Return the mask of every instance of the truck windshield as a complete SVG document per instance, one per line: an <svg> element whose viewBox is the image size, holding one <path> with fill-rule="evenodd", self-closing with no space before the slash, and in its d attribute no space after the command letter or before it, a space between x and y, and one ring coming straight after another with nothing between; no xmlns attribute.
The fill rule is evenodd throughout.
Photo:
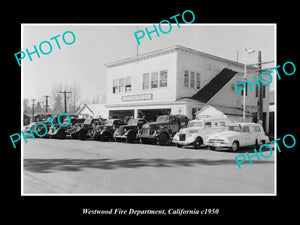
<svg viewBox="0 0 300 225"><path fill-rule="evenodd" d="M190 121L188 124L188 126L189 128L194 127L203 127L203 122L201 121Z"/></svg>
<svg viewBox="0 0 300 225"><path fill-rule="evenodd" d="M169 116L167 115L163 116L159 116L156 121L156 122L161 123L168 123L169 121Z"/></svg>
<svg viewBox="0 0 300 225"><path fill-rule="evenodd" d="M139 120L140 119L131 119L129 120L127 125L137 125L137 124Z"/></svg>
<svg viewBox="0 0 300 225"><path fill-rule="evenodd" d="M114 121L115 120L107 120L105 123L106 126L112 126Z"/></svg>

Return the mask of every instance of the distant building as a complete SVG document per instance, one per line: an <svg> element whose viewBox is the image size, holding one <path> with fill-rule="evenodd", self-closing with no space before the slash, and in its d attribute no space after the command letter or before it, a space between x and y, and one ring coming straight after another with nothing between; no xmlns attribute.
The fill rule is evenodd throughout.
<svg viewBox="0 0 300 225"><path fill-rule="evenodd" d="M205 106L211 105L226 114L231 113L235 116L238 121L242 121L243 97L239 96L233 84L244 80L244 64L209 54L196 50L177 45L172 47L158 50L133 57L106 64L107 72L107 92L106 90L107 101L106 105L109 117L125 118L126 116L135 117L145 117L149 120L155 120L157 116L164 114L186 114L190 119L194 117L196 112ZM256 85L252 85L252 93L248 86L245 90L246 98L246 103L247 121L252 121L252 117L257 111L258 89ZM269 128L269 86L263 86L263 102L264 128ZM247 79L252 83L257 72L250 72L257 69L252 66L248 66Z"/></svg>
<svg viewBox="0 0 300 225"><path fill-rule="evenodd" d="M203 118L227 118L231 120L233 122L242 122L243 120L243 114L242 110L235 107L230 108L230 107L215 106L207 105L203 107L200 110L195 113L195 117L200 119ZM253 120L252 116L253 117L250 113L246 112L246 121L251 121Z"/></svg>
<svg viewBox="0 0 300 225"><path fill-rule="evenodd" d="M78 114L78 118L100 118L107 119L108 117L108 112L106 108L103 104L92 104L88 105L86 104L82 104L80 108L76 113Z"/></svg>
<svg viewBox="0 0 300 225"><path fill-rule="evenodd" d="M32 115L31 115L27 113L23 113L23 126L29 125L30 124Z"/></svg>

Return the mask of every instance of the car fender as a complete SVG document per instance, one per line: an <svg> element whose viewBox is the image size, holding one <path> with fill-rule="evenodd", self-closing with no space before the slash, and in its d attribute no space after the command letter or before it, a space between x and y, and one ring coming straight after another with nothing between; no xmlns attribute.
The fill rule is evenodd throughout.
<svg viewBox="0 0 300 225"><path fill-rule="evenodd" d="M134 130L132 129L127 130L124 134L124 136L127 136L130 132L134 132Z"/></svg>
<svg viewBox="0 0 300 225"><path fill-rule="evenodd" d="M88 130L86 128L82 128L77 132L86 132L86 134Z"/></svg>
<svg viewBox="0 0 300 225"><path fill-rule="evenodd" d="M111 134L112 133L107 130L102 130L100 133L100 135L106 135L106 134L110 136L114 136Z"/></svg>
<svg viewBox="0 0 300 225"><path fill-rule="evenodd" d="M199 135L197 134L199 133L193 133L192 136L190 136L186 135L186 140L189 142L194 142Z"/></svg>
<svg viewBox="0 0 300 225"><path fill-rule="evenodd" d="M233 136L227 136L223 138L229 141L229 144L227 144L231 146L233 143L233 142L237 141L241 147L241 142L240 138L241 140L240 136L236 135L231 135Z"/></svg>

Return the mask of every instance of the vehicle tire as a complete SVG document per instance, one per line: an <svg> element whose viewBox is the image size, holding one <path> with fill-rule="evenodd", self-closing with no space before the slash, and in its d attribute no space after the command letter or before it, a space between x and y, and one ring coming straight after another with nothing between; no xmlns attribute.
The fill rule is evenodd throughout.
<svg viewBox="0 0 300 225"><path fill-rule="evenodd" d="M203 141L201 137L197 137L193 144L194 149L200 149L202 144L203 144Z"/></svg>
<svg viewBox="0 0 300 225"><path fill-rule="evenodd" d="M100 133L98 132L96 132L93 137L94 140L96 141L100 141Z"/></svg>
<svg viewBox="0 0 300 225"><path fill-rule="evenodd" d="M215 150L217 148L213 146L209 146L210 151L211 150Z"/></svg>
<svg viewBox="0 0 300 225"><path fill-rule="evenodd" d="M75 132L71 134L71 138L74 139L78 139L78 132Z"/></svg>
<svg viewBox="0 0 300 225"><path fill-rule="evenodd" d="M60 129L60 131L59 129L56 135L58 139L65 139L66 138L66 134L64 130Z"/></svg>
<svg viewBox="0 0 300 225"><path fill-rule="evenodd" d="M184 146L182 145L181 145L177 143L176 142L176 146L179 148L182 148Z"/></svg>
<svg viewBox="0 0 300 225"><path fill-rule="evenodd" d="M148 141L144 140L146 139L140 138L139 137L139 142L142 144L148 144Z"/></svg>
<svg viewBox="0 0 300 225"><path fill-rule="evenodd" d="M108 142L110 138L110 135L107 133L103 133L100 138L100 141L104 142Z"/></svg>
<svg viewBox="0 0 300 225"><path fill-rule="evenodd" d="M239 149L239 142L238 141L234 141L232 144L231 150L234 152L237 152Z"/></svg>
<svg viewBox="0 0 300 225"><path fill-rule="evenodd" d="M79 129L78 138L81 140L86 140L86 130L82 129L80 131Z"/></svg>
<svg viewBox="0 0 300 225"><path fill-rule="evenodd" d="M127 137L126 142L129 143L134 143L136 139L136 134L133 132L129 132L127 135Z"/></svg>
<svg viewBox="0 0 300 225"><path fill-rule="evenodd" d="M256 140L256 145L258 149L259 147L260 149L261 145L265 144L265 141L263 140L259 140L261 141Z"/></svg>
<svg viewBox="0 0 300 225"><path fill-rule="evenodd" d="M42 137L44 137L48 134L45 134L45 129L43 126L41 129L37 131L37 135L35 132L35 137L37 138L41 138L41 134L42 135L44 135Z"/></svg>
<svg viewBox="0 0 300 225"><path fill-rule="evenodd" d="M159 135L158 140L157 139L158 144L162 146L167 145L169 137L168 139L168 136L164 133L163 133Z"/></svg>

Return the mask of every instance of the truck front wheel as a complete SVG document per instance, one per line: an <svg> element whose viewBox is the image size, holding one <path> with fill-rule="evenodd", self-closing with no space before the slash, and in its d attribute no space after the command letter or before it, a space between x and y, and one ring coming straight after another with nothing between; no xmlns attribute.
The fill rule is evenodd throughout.
<svg viewBox="0 0 300 225"><path fill-rule="evenodd" d="M157 140L159 145L163 145L162 146L167 144L168 143L168 139L169 139L167 135L164 133L163 133L159 135L158 140Z"/></svg>
<svg viewBox="0 0 300 225"><path fill-rule="evenodd" d="M136 134L134 132L130 132L127 134L127 138L126 142L129 143L134 143L136 139Z"/></svg>
<svg viewBox="0 0 300 225"><path fill-rule="evenodd" d="M200 149L200 148L203 143L203 141L201 137L197 137L193 144L194 149Z"/></svg>
<svg viewBox="0 0 300 225"><path fill-rule="evenodd" d="M86 140L86 132L87 134L86 130L82 130L84 129L80 130L78 134L78 138L81 140Z"/></svg>

